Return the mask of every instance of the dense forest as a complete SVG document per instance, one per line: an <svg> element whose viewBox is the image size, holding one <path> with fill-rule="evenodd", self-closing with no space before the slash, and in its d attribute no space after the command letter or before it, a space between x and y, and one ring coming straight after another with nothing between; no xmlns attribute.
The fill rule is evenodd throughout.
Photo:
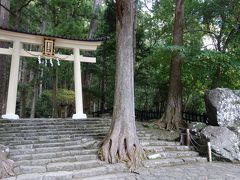
<svg viewBox="0 0 240 180"><path fill-rule="evenodd" d="M239 0L226 1L222 0L193 0L183 1L184 5L180 19L181 31L177 32L181 34L182 41L175 41L173 35L176 29L175 9L177 13L175 0L137 0L137 9L135 29L136 37L134 46L135 54L134 70L135 88L135 109L164 111L171 100L168 97L169 87L175 88L170 82L177 81L180 87L182 96L181 101L182 105L181 110L201 113L205 112L204 98L203 97L206 90L218 87L227 87L233 89L240 89L240 4ZM84 99L84 112L88 114L95 111L113 108L114 97L116 50L116 9L115 0L6 0L1 0L1 12L0 26L31 32L39 32L52 35L61 35L82 38L108 37L95 54L88 52L83 52L84 54L97 57L97 64L82 63L82 76ZM39 64L37 58L21 58L17 105L17 112L22 118L29 117L70 117L74 111L74 81L73 62L54 61L52 67L48 60L45 64ZM0 94L2 115L4 113L11 57L0 56ZM181 60L179 74L171 75L171 69L174 58Z"/></svg>

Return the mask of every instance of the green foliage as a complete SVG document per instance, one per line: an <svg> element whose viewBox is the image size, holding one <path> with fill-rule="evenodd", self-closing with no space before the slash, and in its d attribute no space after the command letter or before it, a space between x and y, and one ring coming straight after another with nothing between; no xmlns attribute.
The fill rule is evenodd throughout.
<svg viewBox="0 0 240 180"><path fill-rule="evenodd" d="M49 91L45 91L45 93L44 91L39 99L38 99L36 107L36 117L47 117L47 118L52 116L52 109L51 92Z"/></svg>
<svg viewBox="0 0 240 180"><path fill-rule="evenodd" d="M47 91L44 91L39 99L38 98L36 116L39 117L51 117L52 115L52 92L49 90L45 90ZM65 89L59 89L57 92L56 98L58 107L59 109L61 105L69 106L73 106L75 102L75 96L74 91Z"/></svg>
<svg viewBox="0 0 240 180"><path fill-rule="evenodd" d="M219 0L204 0L206 1L193 0L185 1L184 38L184 46L172 46L172 35L174 18L175 0L153 0L153 6L150 12L145 9L145 0L139 0L137 18L135 76L135 103L137 109L159 109L163 110L165 106L168 88L171 59L176 52L180 52L183 60L182 74L183 90L183 102L184 110L189 111L194 111L205 112L205 107L203 97L205 91L213 87L217 72L220 68L218 87L227 87L233 89L240 89L240 25L239 21L240 7L240 0L234 0L229 1ZM88 37L89 26L93 16L92 12L93 0L34 0L24 8L23 7L20 16L20 29L36 32L43 32L48 34L61 35L82 38ZM91 73L91 86L83 89L84 93L89 93L91 98L92 103L98 104L98 109L102 101L106 109L113 107L116 48L116 35L115 0L106 0L101 8L99 16L96 36L105 36L109 37L97 51L95 55L97 58L97 64L92 64L82 63L82 75L87 71ZM36 112L38 117L47 117L52 115L52 91L54 80L55 71L52 67L43 65L37 65L37 58L23 58L27 63L28 76L34 73L34 77L26 83L19 85L19 91L26 89L28 93L28 107L30 110L33 85L36 81L39 87L42 82L43 93L37 102L37 108ZM74 105L74 94L73 63L61 61L60 67L54 60L54 68L56 68L58 89L57 98L57 105L65 104L70 105ZM16 4L21 1L11 0L11 23L10 27L14 27L17 12ZM58 49L57 51L61 53L72 54L72 50L66 49ZM210 48L205 43L203 38L214 41ZM93 55L92 53L84 52L84 55ZM21 0L23 5L28 0Z"/></svg>
<svg viewBox="0 0 240 180"><path fill-rule="evenodd" d="M60 89L59 91L58 89L57 96L57 104L60 105L73 105L75 102L75 95L74 91L65 89Z"/></svg>

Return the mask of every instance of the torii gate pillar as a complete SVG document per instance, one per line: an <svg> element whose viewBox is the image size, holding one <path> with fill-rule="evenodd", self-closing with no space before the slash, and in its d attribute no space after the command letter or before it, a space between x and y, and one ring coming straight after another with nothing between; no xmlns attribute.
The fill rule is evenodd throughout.
<svg viewBox="0 0 240 180"><path fill-rule="evenodd" d="M73 114L72 119L83 119L87 118L86 114L83 113L83 107L82 90L81 73L81 65L80 61L81 55L80 57L80 52L79 48L74 48L74 72L75 90L75 100L76 114Z"/></svg>
<svg viewBox="0 0 240 180"><path fill-rule="evenodd" d="M13 48L12 55L10 73L8 90L7 103L6 114L1 116L4 119L19 119L19 116L15 114L16 104L17 91L18 81L19 65L20 55L21 45L20 41L16 40L15 40L13 44Z"/></svg>

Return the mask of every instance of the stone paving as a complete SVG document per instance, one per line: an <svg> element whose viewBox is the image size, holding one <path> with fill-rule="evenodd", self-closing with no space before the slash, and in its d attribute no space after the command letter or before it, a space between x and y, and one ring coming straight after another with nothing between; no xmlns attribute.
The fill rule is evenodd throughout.
<svg viewBox="0 0 240 180"><path fill-rule="evenodd" d="M220 162L214 162L210 163L200 163L188 165L173 166L169 167L151 168L142 168L137 171L140 174L130 173L124 173L126 174L121 173L113 175L99 176L98 177L85 179L86 180L99 180L103 179L108 180L160 180L240 180L240 164L235 164Z"/></svg>
<svg viewBox="0 0 240 180"><path fill-rule="evenodd" d="M167 167L156 169L146 169L141 171L141 175L137 175L135 179L144 180L155 179L170 180L177 179L182 180L180 179L193 180L235 180L240 179L240 165L236 165L228 163L221 163L217 162L219 163L210 163L194 164L188 165Z"/></svg>

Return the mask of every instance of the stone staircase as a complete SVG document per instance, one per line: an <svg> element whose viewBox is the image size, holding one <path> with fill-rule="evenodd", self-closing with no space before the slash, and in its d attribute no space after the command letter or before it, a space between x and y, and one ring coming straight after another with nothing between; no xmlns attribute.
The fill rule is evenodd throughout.
<svg viewBox="0 0 240 180"><path fill-rule="evenodd" d="M110 119L96 119L91 119L80 120L64 119L30 119L10 121L0 120L0 144L7 145L10 149L10 159L14 160L14 171L17 177L5 178L9 180L52 180L59 179L63 180L74 179L114 179L120 177L129 176L128 170L125 165L121 163L113 164L109 164L98 160L97 155L98 145L107 133L110 123ZM197 162L206 162L206 158L199 157L198 153L185 146L181 146L178 142L158 140L157 136L152 134L149 130L138 124L138 134L141 143L147 153L148 159L144 161L144 166L153 168L161 166L178 165Z"/></svg>

